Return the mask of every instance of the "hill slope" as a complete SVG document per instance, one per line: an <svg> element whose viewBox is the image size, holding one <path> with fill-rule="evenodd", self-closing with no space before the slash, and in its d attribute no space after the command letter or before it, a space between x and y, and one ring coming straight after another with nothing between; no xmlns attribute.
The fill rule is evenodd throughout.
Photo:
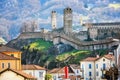
<svg viewBox="0 0 120 80"><path fill-rule="evenodd" d="M74 48L69 45L61 43L56 45L53 45L53 43L48 41L46 41L42 39L24 39L22 40L16 40L10 41L7 45L14 48L21 50L23 52L22 55L22 64L36 64L50 68L50 69L55 67L62 66L69 64L73 64L74 63L79 64L79 62L82 58L83 59L88 56L93 56L95 55L91 53L93 52L80 50L75 50Z"/></svg>

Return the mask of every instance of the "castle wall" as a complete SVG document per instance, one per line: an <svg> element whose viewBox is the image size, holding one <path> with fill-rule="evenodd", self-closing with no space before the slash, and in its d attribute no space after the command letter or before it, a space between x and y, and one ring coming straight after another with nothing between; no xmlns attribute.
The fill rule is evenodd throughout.
<svg viewBox="0 0 120 80"><path fill-rule="evenodd" d="M96 24L98 23L94 24L91 23L91 25L89 29L91 39L92 38L93 39L97 38L95 39L103 39L108 37L119 38L120 38L119 34L120 36L120 23L100 23Z"/></svg>
<svg viewBox="0 0 120 80"><path fill-rule="evenodd" d="M43 38L44 40L44 34L40 32L24 32L26 33L21 33L18 37L18 39L22 39L35 38Z"/></svg>
<svg viewBox="0 0 120 80"><path fill-rule="evenodd" d="M91 51L99 49L108 49L112 47L114 45L118 44L119 42L108 39L110 40L93 41L86 42L84 41L77 41L74 39L70 39L64 35L65 36L61 35L63 36L55 37L55 40L52 42L56 42L58 43L57 44L61 42L65 44L68 44L72 46L76 49L81 50L91 50ZM57 40L58 40L59 41L57 41Z"/></svg>

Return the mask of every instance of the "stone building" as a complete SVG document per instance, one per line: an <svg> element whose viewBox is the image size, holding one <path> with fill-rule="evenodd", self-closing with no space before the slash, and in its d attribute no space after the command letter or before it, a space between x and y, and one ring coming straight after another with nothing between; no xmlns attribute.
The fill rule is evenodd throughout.
<svg viewBox="0 0 120 80"><path fill-rule="evenodd" d="M57 25L56 15L56 11L52 11L51 14L51 22L52 30L56 29Z"/></svg>
<svg viewBox="0 0 120 80"><path fill-rule="evenodd" d="M64 23L62 28L57 29L56 15L56 11L52 11L51 17L52 19L51 18L52 29L54 30L46 32L44 31L46 30L42 29L41 32L32 32L28 31L21 34L19 36L17 39L21 39L25 38L23 39L30 38L42 38L48 41L49 39L49 41L53 41L54 44L65 43L63 44L68 44L72 46L76 49L81 50L89 50L104 49L108 49L112 47L110 46L113 46L119 43L120 42L113 40L115 39L109 38L111 37L115 38L119 38L120 23L117 22L113 23L87 23L82 25L83 26L88 27L88 30L84 31L79 31L78 33L74 33L73 31L72 24L72 17L73 19L72 9L68 7L64 9L64 13L63 18ZM88 41L90 37L91 41ZM81 23L82 24L82 20Z"/></svg>
<svg viewBox="0 0 120 80"><path fill-rule="evenodd" d="M120 35L119 37L120 33L120 22L113 22L109 23L87 23L82 25L85 26L89 28L90 37L93 39L98 40L105 39L109 37L118 38L120 39Z"/></svg>

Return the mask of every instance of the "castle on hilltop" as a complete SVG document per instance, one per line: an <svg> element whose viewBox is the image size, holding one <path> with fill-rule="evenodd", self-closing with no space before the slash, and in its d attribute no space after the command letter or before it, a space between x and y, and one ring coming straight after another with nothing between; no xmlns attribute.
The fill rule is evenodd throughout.
<svg viewBox="0 0 120 80"><path fill-rule="evenodd" d="M119 33L120 28L120 24L119 22L111 23L88 23L82 24L83 27L87 27L87 31L80 31L77 33L73 32L72 27L73 14L71 13L73 12L71 8L70 9L69 7L64 9L64 15L63 19L64 23L62 28L57 28L57 18L56 14L57 15L56 11L52 11L51 14L51 21L52 31L48 31L47 33L43 27L40 32L31 32L33 31L29 32L23 32L19 35L17 39L21 39L34 38L41 38L46 40L53 41L54 44L65 43L63 44L68 44L72 46L76 49L81 50L91 50L111 48L111 46L117 45L120 42L112 38L116 38L120 39L120 31Z"/></svg>

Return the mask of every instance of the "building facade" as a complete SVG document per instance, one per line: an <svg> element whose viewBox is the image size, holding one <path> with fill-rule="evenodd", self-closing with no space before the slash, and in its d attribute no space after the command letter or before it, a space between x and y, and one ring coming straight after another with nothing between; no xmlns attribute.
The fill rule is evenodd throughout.
<svg viewBox="0 0 120 80"><path fill-rule="evenodd" d="M15 49L5 46L0 46L0 50L1 54L0 53L1 57L0 61L2 66L1 68L0 66L0 69L3 69L8 68L8 65L10 69L11 68L17 70L21 70L21 53L23 53Z"/></svg>
<svg viewBox="0 0 120 80"><path fill-rule="evenodd" d="M46 69L37 65L22 65L22 68L23 72L27 73L28 74L36 77L37 79L38 80L45 80Z"/></svg>
<svg viewBox="0 0 120 80"><path fill-rule="evenodd" d="M89 57L81 61L80 60L80 64L82 71L82 78L84 78L84 80L100 80L104 78L105 71L108 70L109 70L110 67L113 67L114 63L115 65L114 56L111 54L107 54L109 55L105 55L102 57L96 56L98 57Z"/></svg>

